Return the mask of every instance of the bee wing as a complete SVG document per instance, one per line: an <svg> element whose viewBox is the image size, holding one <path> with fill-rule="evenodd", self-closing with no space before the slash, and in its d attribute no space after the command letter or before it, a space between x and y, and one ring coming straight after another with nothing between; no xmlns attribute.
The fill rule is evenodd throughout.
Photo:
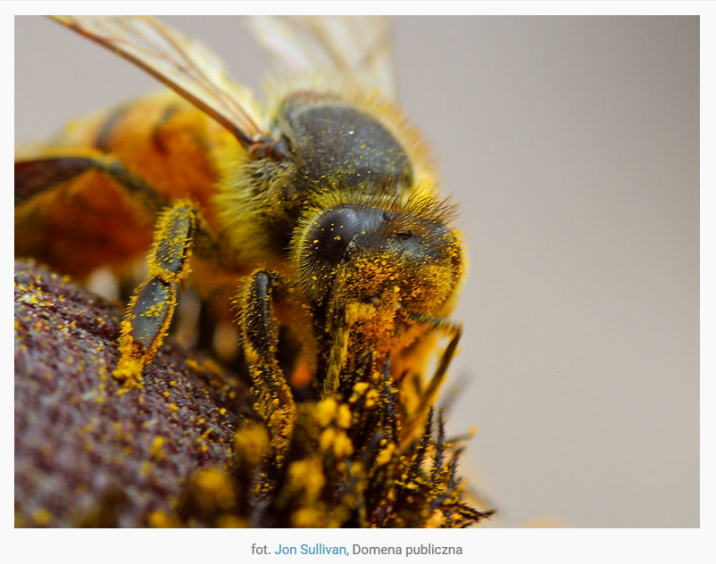
<svg viewBox="0 0 716 564"><path fill-rule="evenodd" d="M249 149L260 141L263 134L256 121L239 101L241 97L237 88L228 78L220 59L205 46L184 36L166 25L151 17L136 16L103 17L97 16L51 16L54 20L108 48L143 69L190 101L232 132L244 147Z"/></svg>
<svg viewBox="0 0 716 564"><path fill-rule="evenodd" d="M353 75L360 83L379 90L385 95L394 99L398 96L390 34L390 19L380 16L342 16L322 17L300 16L261 16L250 19L253 30L258 39L275 57L280 65L290 73L315 70L330 70Z"/></svg>

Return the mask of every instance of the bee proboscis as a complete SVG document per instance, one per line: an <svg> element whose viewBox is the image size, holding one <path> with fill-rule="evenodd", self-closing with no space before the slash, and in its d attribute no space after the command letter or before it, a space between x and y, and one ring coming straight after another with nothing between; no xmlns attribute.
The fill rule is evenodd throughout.
<svg viewBox="0 0 716 564"><path fill-rule="evenodd" d="M191 285L208 297L230 287L235 296L241 348L249 367L260 413L280 454L289 439L296 412L292 388L277 360L280 325L296 347L292 379L307 373L314 398L349 398L358 385L383 389L387 381L399 388L404 436L411 436L433 400L460 338L460 325L449 320L465 268L460 234L451 226L455 209L440 194L421 136L406 123L395 103L387 20L378 18L262 18L254 21L255 32L289 71L268 83L266 103L229 79L215 54L151 17L56 16L54 20L108 48L172 88L70 123L56 139L16 158L16 256L31 256L81 280L103 265L119 270L148 250L148 275L128 303L120 339L121 358L113 375L127 388L142 385L142 372L166 337L177 302L176 286ZM453 335L431 380L423 382L426 361L439 331Z"/></svg>

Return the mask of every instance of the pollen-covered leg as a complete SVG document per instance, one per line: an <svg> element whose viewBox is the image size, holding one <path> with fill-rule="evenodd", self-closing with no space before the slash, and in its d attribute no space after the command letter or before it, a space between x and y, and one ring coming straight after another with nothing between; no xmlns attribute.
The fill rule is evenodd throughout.
<svg viewBox="0 0 716 564"><path fill-rule="evenodd" d="M331 350L330 349L328 366L322 392L322 398L326 398L334 396L338 390L340 382L340 374L345 364L347 356L350 333L349 324L344 324L337 329Z"/></svg>
<svg viewBox="0 0 716 564"><path fill-rule="evenodd" d="M255 406L256 411L266 422L278 463L282 460L293 430L296 414L295 404L292 393L277 360L278 326L273 313L273 297L275 292L283 290L283 285L277 273L260 269L250 277L240 296L240 306L239 321L243 348L253 382L252 391L258 400Z"/></svg>
<svg viewBox="0 0 716 564"><path fill-rule="evenodd" d="M441 318L424 318L424 322L433 326L437 330L448 332L451 336L447 346L441 355L434 373L425 390L421 391L418 404L402 431L402 439L404 443L412 439L415 433L420 427L420 423L424 418L437 396L437 392L445 380L450 363L455 356L462 333L462 326Z"/></svg>
<svg viewBox="0 0 716 564"><path fill-rule="evenodd" d="M143 368L155 355L167 333L177 301L173 284L183 282L189 274L188 259L191 253L198 219L198 212L190 201L179 201L160 214L154 236L154 243L148 259L149 280L142 284L130 301L122 324L119 349L121 357L113 376L123 382L125 389L141 386Z"/></svg>

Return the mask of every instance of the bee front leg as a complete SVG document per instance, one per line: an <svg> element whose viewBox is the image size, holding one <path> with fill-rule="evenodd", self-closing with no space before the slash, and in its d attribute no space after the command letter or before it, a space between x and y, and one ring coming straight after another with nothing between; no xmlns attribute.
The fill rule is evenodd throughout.
<svg viewBox="0 0 716 564"><path fill-rule="evenodd" d="M166 335L177 303L175 285L186 280L190 270L188 264L192 249L199 216L199 212L190 201L180 200L159 215L154 235L153 245L148 258L149 279L139 287L129 302L121 328L121 335L119 341L120 360L113 376L123 382L124 390L142 386L142 369L155 355Z"/></svg>
<svg viewBox="0 0 716 564"><path fill-rule="evenodd" d="M443 331L451 335L447 346L443 351L439 359L436 369L425 390L421 392L418 404L403 429L402 433L404 442L411 440L424 419L434 401L438 391L446 377L448 368L456 353L462 334L462 324L452 322L446 319L424 317L420 319L426 324L433 327L437 330Z"/></svg>
<svg viewBox="0 0 716 564"><path fill-rule="evenodd" d="M281 463L292 434L296 413L295 403L289 386L277 360L278 336L278 326L273 313L273 299L276 292L285 293L285 285L277 273L266 270L258 270L250 276L239 297L239 321L242 345L253 383L252 393L258 398L254 408L267 424L277 462Z"/></svg>

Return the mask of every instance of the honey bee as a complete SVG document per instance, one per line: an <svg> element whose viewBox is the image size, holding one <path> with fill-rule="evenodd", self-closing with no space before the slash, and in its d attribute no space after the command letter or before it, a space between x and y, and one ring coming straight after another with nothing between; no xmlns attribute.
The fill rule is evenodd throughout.
<svg viewBox="0 0 716 564"><path fill-rule="evenodd" d="M286 71L268 82L266 100L261 104L251 92L230 80L215 54L155 19L143 17L54 16L54 20L124 57L168 86L166 90L72 122L53 140L15 157L16 256L30 256L81 280L102 265L120 269L148 251L148 274L127 304L119 341L120 359L113 375L127 389L142 386L142 369L152 360L166 336L177 305L177 286L191 286L207 297L232 288L241 350L248 364L259 411L280 450L290 437L296 410L293 390L304 378L316 398L348 398L358 384L399 387L404 436L414 435L445 375L460 338L461 325L450 320L465 269L463 244L453 224L456 208L440 194L424 142L396 106L388 21L381 18L258 18L252 21L254 31ZM285 328L298 350L289 380L277 361L279 327ZM432 378L424 382L426 364L440 332L451 337Z"/></svg>

